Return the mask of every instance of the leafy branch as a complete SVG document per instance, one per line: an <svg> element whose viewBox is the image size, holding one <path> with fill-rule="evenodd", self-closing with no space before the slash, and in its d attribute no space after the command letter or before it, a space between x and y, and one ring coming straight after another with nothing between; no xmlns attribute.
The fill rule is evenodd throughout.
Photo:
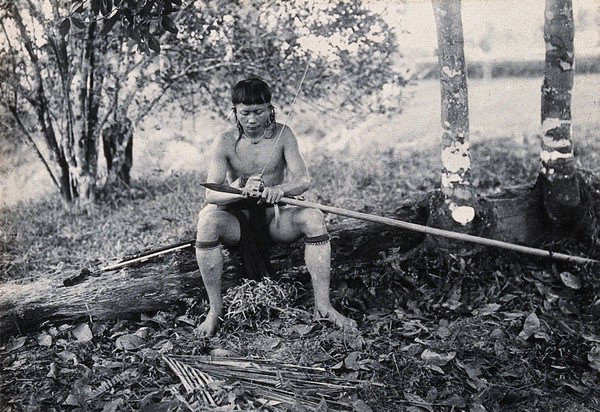
<svg viewBox="0 0 600 412"><path fill-rule="evenodd" d="M135 42L140 50L147 54L150 50L160 54L160 37L167 32L177 35L178 29L172 15L180 10L182 4L181 0L91 0L87 1L77 1L72 5L70 14L61 21L59 28L60 36L66 36L74 26L77 29L84 29L94 22L102 21L102 28L99 34L106 37L119 22L129 38Z"/></svg>

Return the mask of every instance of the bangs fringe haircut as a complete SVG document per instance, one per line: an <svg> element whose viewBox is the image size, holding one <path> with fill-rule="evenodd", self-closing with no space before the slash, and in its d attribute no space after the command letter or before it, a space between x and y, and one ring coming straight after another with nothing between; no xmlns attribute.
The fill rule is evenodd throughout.
<svg viewBox="0 0 600 412"><path fill-rule="evenodd" d="M248 78L250 79L243 80L239 82L233 87L231 97L233 104L245 104L247 105L264 104L270 103L272 95L268 84L259 78Z"/></svg>

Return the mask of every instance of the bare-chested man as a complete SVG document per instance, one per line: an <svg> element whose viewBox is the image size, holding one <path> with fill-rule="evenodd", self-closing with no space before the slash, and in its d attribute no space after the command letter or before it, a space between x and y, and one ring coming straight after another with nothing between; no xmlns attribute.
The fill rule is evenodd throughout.
<svg viewBox="0 0 600 412"><path fill-rule="evenodd" d="M201 274L209 299L209 311L204 322L196 329L200 336L213 336L216 332L223 312L221 282L223 267L222 245L241 245L246 269L261 274L269 273L268 245L270 241L288 243L304 237L305 247L305 263L311 276L314 294L315 316L326 318L343 328L356 328L356 322L344 316L332 307L329 294L330 282L330 259L331 251L328 234L321 210L289 206L281 207L274 206L284 196L302 195L309 188L311 181L305 162L299 150L297 139L290 128L275 121L275 113L272 105L270 87L258 77L238 82L232 89L232 100L237 129L232 129L216 138L212 145L207 181L212 183L227 184L242 189L245 195L237 195L207 190L206 197L209 204L201 210L198 220L196 244L196 254Z"/></svg>

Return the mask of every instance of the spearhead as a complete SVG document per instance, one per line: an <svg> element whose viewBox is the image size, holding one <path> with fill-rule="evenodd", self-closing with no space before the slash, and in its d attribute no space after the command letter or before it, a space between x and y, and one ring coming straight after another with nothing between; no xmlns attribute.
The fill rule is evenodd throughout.
<svg viewBox="0 0 600 412"><path fill-rule="evenodd" d="M243 194L242 190L237 188L231 187L231 186L214 183L210 183L204 182L206 183L200 183L200 185L208 189L220 192L234 194L239 194L239 195Z"/></svg>

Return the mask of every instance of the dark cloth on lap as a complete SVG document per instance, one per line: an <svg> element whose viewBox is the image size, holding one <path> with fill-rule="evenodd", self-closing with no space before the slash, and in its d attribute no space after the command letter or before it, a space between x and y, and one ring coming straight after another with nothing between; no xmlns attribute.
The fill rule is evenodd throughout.
<svg viewBox="0 0 600 412"><path fill-rule="evenodd" d="M271 241L269 233L269 226L267 220L266 211L267 207L272 207L272 205L264 204L258 205L256 198L247 198L227 206L227 210L233 214L239 221L241 232L241 237L239 245L241 252L247 277L251 279L259 279L263 277L274 273L271 262L270 255ZM243 212L248 210L248 216Z"/></svg>

